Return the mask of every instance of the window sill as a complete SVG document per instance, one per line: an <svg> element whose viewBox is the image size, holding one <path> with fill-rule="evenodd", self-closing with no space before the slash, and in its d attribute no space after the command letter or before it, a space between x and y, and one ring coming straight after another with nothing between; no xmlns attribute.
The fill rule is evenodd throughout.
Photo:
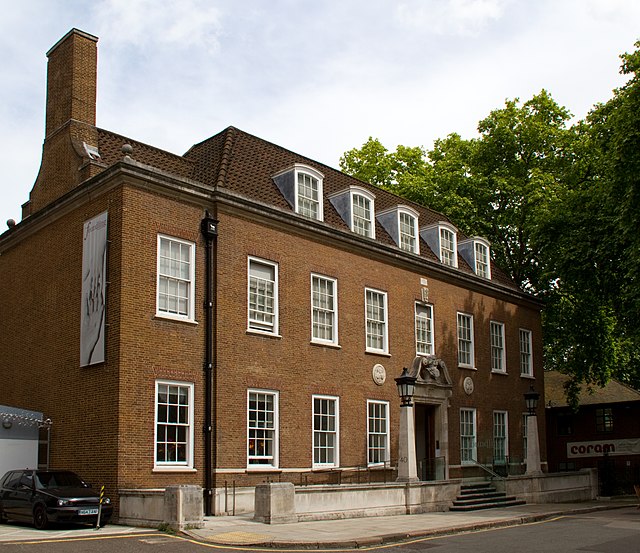
<svg viewBox="0 0 640 553"><path fill-rule="evenodd" d="M496 370L492 370L491 373L493 374L497 374L507 376L508 374L506 370L504 371Z"/></svg>
<svg viewBox="0 0 640 553"><path fill-rule="evenodd" d="M154 467L152 470L153 473L198 473L197 469L189 467L177 466L175 467Z"/></svg>
<svg viewBox="0 0 640 553"><path fill-rule="evenodd" d="M479 370L477 368L472 366L458 365L458 369L474 371L475 371Z"/></svg>
<svg viewBox="0 0 640 553"><path fill-rule="evenodd" d="M391 357L391 354L387 352L379 350L374 350L366 349L364 354L372 355L376 355L389 358Z"/></svg>
<svg viewBox="0 0 640 553"><path fill-rule="evenodd" d="M341 348L342 350L341 345L334 343L328 342L324 342L311 340L309 344L313 346L324 347L340 350Z"/></svg>
<svg viewBox="0 0 640 553"><path fill-rule="evenodd" d="M156 313L152 320L166 321L171 322L181 323L193 326L197 326L199 324L196 320L183 318L160 313Z"/></svg>
<svg viewBox="0 0 640 553"><path fill-rule="evenodd" d="M264 465L260 466L246 466L246 473L282 473L282 468Z"/></svg>
<svg viewBox="0 0 640 553"><path fill-rule="evenodd" d="M535 377L533 375L523 374L521 372L520 377L526 379L535 380Z"/></svg>
<svg viewBox="0 0 640 553"><path fill-rule="evenodd" d="M282 336L278 334L251 329L247 329L246 332L247 335L259 336L262 337L276 339L282 339Z"/></svg>

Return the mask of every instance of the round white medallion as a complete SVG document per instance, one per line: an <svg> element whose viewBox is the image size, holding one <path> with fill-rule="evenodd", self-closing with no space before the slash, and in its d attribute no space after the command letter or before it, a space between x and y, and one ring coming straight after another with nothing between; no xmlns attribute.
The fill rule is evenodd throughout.
<svg viewBox="0 0 640 553"><path fill-rule="evenodd" d="M466 377L463 382L463 388L467 395L470 395L474 390L474 383L473 381L470 377Z"/></svg>
<svg viewBox="0 0 640 553"><path fill-rule="evenodd" d="M386 371L384 367L380 364L373 365L372 373L372 377L374 382L378 385L383 385L386 380Z"/></svg>

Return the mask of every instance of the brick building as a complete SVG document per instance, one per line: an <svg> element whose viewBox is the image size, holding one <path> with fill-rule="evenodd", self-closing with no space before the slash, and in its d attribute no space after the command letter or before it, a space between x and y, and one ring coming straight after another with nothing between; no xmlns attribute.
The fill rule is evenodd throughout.
<svg viewBox="0 0 640 553"><path fill-rule="evenodd" d="M592 391L582 390L579 396L579 408L575 412L567 403L564 393L564 386L569 377L554 371L545 373L545 386L548 454L549 469L553 471L574 471L586 468L598 468L600 494L606 496L623 493L633 493L633 485L640 481L640 392L614 380L609 381L603 388L595 387Z"/></svg>
<svg viewBox="0 0 640 553"><path fill-rule="evenodd" d="M451 478L476 474L478 465L520 465L524 456L523 395L533 384L543 394L540 304L522 291L491 261L490 244L482 238L464 236L447 217L230 126L178 156L95 126L97 38L73 29L49 51L45 140L40 171L23 212L23 220L0 235L1 373L0 404L43 412L51 421L50 465L75 469L92 482L103 482L115 498L124 490L159 489L171 484L196 484L213 491L230 482L241 488L268 480L307 482L354 477L366 469L369 478L396 478L400 402L394 380L406 366L418 378L415 395L416 456L420 479Z"/></svg>

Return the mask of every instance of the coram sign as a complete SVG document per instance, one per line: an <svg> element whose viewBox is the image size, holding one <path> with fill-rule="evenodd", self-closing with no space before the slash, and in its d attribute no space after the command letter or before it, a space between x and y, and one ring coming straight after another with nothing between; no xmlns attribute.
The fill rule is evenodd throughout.
<svg viewBox="0 0 640 553"><path fill-rule="evenodd" d="M573 442L567 443L567 458L594 457L599 457L605 454L612 455L633 455L640 454L640 438L635 439L626 439L580 442Z"/></svg>

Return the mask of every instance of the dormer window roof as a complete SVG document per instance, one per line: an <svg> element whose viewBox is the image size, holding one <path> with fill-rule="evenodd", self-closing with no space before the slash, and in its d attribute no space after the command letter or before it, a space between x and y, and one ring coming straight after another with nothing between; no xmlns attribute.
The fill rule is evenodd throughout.
<svg viewBox="0 0 640 553"><path fill-rule="evenodd" d="M476 275L487 279L491 279L490 248L490 244L486 239L479 237L473 237L460 242L458 248L460 255L467 261L474 271Z"/></svg>
<svg viewBox="0 0 640 553"><path fill-rule="evenodd" d="M353 232L371 238L375 238L375 223L374 216L375 210L374 206L375 196L370 192L364 188L357 186L352 186L347 189L328 197L332 204L345 222Z"/></svg>
<svg viewBox="0 0 640 553"><path fill-rule="evenodd" d="M419 254L418 215L417 211L407 206L400 205L393 208L377 214L376 218L393 239L397 246L404 250L414 253Z"/></svg>
<svg viewBox="0 0 640 553"><path fill-rule="evenodd" d="M284 197L296 213L315 220L323 221L323 185L324 175L311 167L301 164L294 164L294 165L274 175L273 179L276 185Z"/></svg>
<svg viewBox="0 0 640 553"><path fill-rule="evenodd" d="M420 234L440 260L442 264L448 265L454 267L458 267L457 250L457 229L450 223L442 221L421 229Z"/></svg>

